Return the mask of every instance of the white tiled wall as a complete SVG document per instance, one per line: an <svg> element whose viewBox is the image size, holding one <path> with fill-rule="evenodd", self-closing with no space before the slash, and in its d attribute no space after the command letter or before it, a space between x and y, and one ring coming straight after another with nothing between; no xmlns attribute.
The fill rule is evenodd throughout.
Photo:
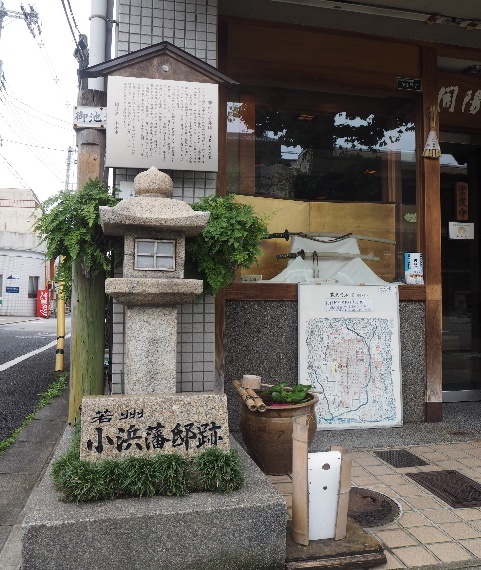
<svg viewBox="0 0 481 570"><path fill-rule="evenodd" d="M36 299L28 298L28 290L29 276L38 276L39 288L45 288L45 257L43 253L30 252L32 253L0 250L0 275L2 275L2 289L0 292L0 298L2 301L0 305L0 315L15 316L36 316ZM6 287L18 287L19 293L6 293ZM7 276L14 276L19 279L8 280Z"/></svg>
<svg viewBox="0 0 481 570"><path fill-rule="evenodd" d="M217 0L117 0L118 35L116 55L119 56L166 40L215 67L217 59ZM214 297L204 296L194 302L180 306L178 316L177 391L211 391L214 387ZM174 187L173 197L192 204L203 196L215 194L216 184L216 173L187 172L169 172L173 179ZM124 346L124 327L125 319L123 307L114 302L113 319L112 391L120 394L123 386ZM132 181L139 171L131 169L116 169L114 179L116 187L122 181Z"/></svg>
<svg viewBox="0 0 481 570"><path fill-rule="evenodd" d="M216 65L217 43L217 0L177 0L173 1L161 0L118 0L118 32L117 55L123 55L163 41L168 41L180 48L212 65Z"/></svg>

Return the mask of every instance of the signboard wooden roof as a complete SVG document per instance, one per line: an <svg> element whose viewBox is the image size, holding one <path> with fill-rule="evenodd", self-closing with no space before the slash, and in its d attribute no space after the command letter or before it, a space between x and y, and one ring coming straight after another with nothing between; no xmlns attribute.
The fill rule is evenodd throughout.
<svg viewBox="0 0 481 570"><path fill-rule="evenodd" d="M237 81L222 73L214 67L168 42L162 42L87 68L80 72L81 78L103 77L113 75L128 77L177 80L186 81L214 83L225 86L239 85Z"/></svg>

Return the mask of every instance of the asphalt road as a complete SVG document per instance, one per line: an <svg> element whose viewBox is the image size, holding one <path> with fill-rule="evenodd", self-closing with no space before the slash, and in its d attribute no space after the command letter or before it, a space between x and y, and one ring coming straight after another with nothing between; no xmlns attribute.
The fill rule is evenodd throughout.
<svg viewBox="0 0 481 570"><path fill-rule="evenodd" d="M26 417L33 411L39 400L39 394L45 391L55 379L55 373L56 329L57 323L55 318L8 324L1 324L0 329L0 441L10 436L16 428L20 426ZM69 339L65 340L65 370L69 370ZM70 334L70 316L66 320L66 333ZM45 349L51 342L52 346Z"/></svg>

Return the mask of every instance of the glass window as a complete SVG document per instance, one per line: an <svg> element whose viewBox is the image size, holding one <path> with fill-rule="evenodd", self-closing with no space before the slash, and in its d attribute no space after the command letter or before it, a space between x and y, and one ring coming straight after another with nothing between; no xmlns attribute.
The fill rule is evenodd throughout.
<svg viewBox="0 0 481 570"><path fill-rule="evenodd" d="M31 298L37 298L38 285L39 281L39 277L37 276L29 276L28 291L28 297Z"/></svg>
<svg viewBox="0 0 481 570"><path fill-rule="evenodd" d="M171 271L175 270L175 240L141 240L135 240L135 269L142 270L158 270Z"/></svg>
<svg viewBox="0 0 481 570"><path fill-rule="evenodd" d="M414 99L395 97L370 97L358 95L308 92L258 87L243 89L237 100L227 103L227 191L238 194L241 201L251 204L260 213L268 215L269 232L276 233L283 231L337 237L350 233L356 236L361 258L382 279L389 282L404 278L403 251L417 251L416 168L414 114ZM264 255L258 267L249 269L246 273L262 274L262 279L272 279L285 267L288 262L277 259L278 254L293 253L280 240L263 244Z"/></svg>

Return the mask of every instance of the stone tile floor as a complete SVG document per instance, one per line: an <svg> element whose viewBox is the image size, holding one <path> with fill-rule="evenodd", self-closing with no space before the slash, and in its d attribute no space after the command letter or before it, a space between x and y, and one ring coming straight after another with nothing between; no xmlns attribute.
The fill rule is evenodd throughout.
<svg viewBox="0 0 481 570"><path fill-rule="evenodd" d="M385 494L399 504L401 513L396 520L386 525L366 529L385 549L387 564L377 567L381 570L389 570L427 566L460 568L467 567L481 568L481 508L452 508L405 475L418 471L450 470L455 469L481 484L481 440L455 443L443 443L402 447L429 463L424 466L401 468L386 463L374 454L374 449L352 451L352 485L370 489ZM289 476L269 476L270 480L284 497L288 506L288 514L292 516L292 483Z"/></svg>

